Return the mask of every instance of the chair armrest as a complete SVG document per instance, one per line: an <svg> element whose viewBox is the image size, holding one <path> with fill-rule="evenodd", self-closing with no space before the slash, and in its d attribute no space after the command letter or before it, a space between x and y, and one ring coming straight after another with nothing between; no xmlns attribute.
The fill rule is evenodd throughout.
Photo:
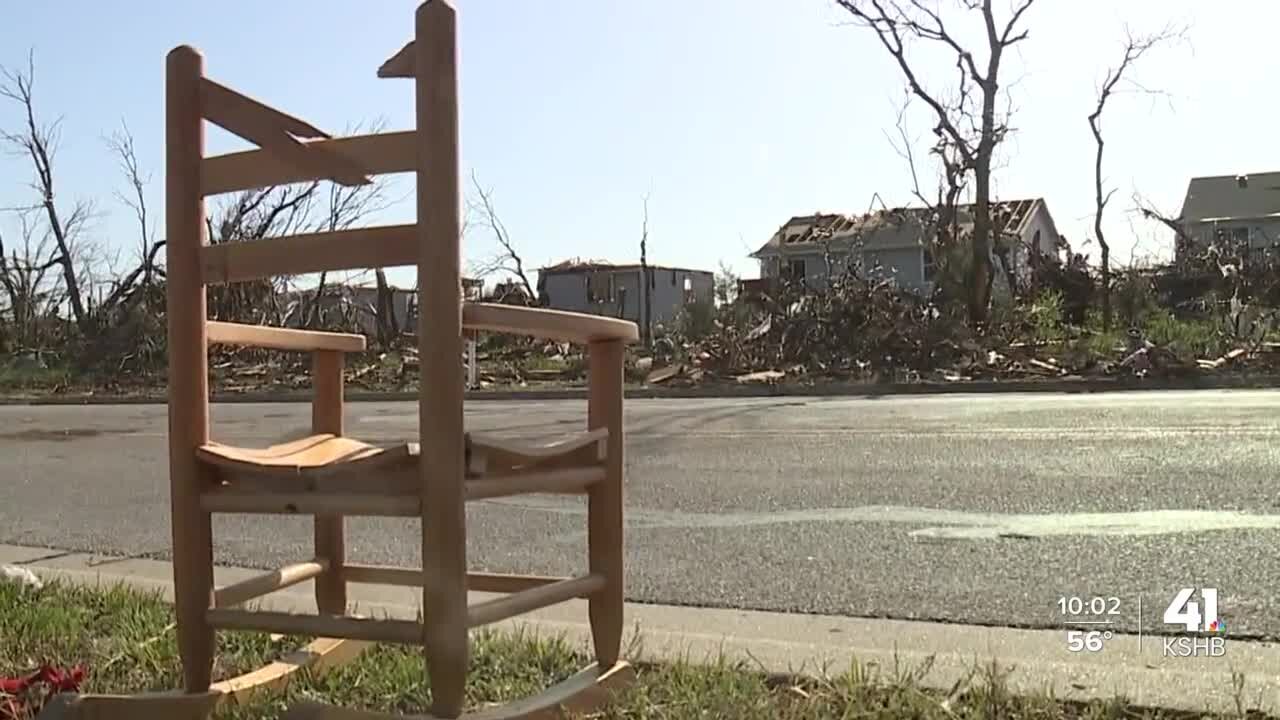
<svg viewBox="0 0 1280 720"><path fill-rule="evenodd" d="M232 344L284 350L309 351L360 352L366 350L366 339L364 335L278 328L274 327L215 321L206 321L207 343Z"/></svg>
<svg viewBox="0 0 1280 720"><path fill-rule="evenodd" d="M463 328L470 329L524 335L541 338L586 344L599 341L618 340L627 343L635 342L639 340L638 326L634 322L589 314L546 309L487 303L465 303L462 312Z"/></svg>

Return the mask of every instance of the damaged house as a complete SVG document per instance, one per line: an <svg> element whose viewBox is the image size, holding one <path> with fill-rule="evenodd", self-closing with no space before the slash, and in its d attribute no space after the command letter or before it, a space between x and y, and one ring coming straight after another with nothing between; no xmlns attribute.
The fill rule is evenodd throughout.
<svg viewBox="0 0 1280 720"><path fill-rule="evenodd" d="M1245 262L1261 260L1280 243L1280 171L1247 175L1230 175L1195 177L1189 181L1179 219L1182 233L1192 244L1178 243L1175 248L1175 259L1182 262L1190 254L1200 254L1213 243L1240 249Z"/></svg>
<svg viewBox="0 0 1280 720"><path fill-rule="evenodd" d="M896 208L861 215L819 214L792 217L777 230L770 239L751 256L760 262L760 277L767 282L783 279L802 282L812 289L823 289L829 276L844 271L850 261L855 263L854 270L869 277L890 279L903 289L926 295L932 291L937 267L932 250L933 234L924 208ZM992 203L992 217L1003 229L1011 250L1011 270L1022 280L1030 273L1033 247L1046 257L1056 257L1065 245L1042 198ZM958 207L960 230L972 229L972 205ZM992 254L997 281L1001 279L1000 264Z"/></svg>
<svg viewBox="0 0 1280 720"><path fill-rule="evenodd" d="M668 323L687 305L699 301L714 302L714 272L648 264L649 283L642 282L643 267L639 264L615 264L607 262L574 259L538 269L538 293L544 307L622 318L644 326L645 294L649 295L650 326Z"/></svg>

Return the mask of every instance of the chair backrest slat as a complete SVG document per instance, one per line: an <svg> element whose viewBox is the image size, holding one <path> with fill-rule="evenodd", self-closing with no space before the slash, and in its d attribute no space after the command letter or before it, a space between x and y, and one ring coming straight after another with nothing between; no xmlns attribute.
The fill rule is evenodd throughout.
<svg viewBox="0 0 1280 720"><path fill-rule="evenodd" d="M205 246L201 250L202 281L207 284L225 284L283 275L412 265L417 263L419 252L416 225L397 225L288 236Z"/></svg>
<svg viewBox="0 0 1280 720"><path fill-rule="evenodd" d="M207 196L325 178L289 162L266 150L256 149L203 158L201 169L202 193ZM326 153L345 157L371 175L377 175L412 172L416 169L416 133L410 130L318 140L303 143L303 147L319 149Z"/></svg>

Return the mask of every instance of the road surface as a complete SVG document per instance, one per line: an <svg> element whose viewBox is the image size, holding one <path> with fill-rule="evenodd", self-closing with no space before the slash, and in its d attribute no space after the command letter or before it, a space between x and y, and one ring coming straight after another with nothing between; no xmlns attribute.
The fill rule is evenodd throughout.
<svg viewBox="0 0 1280 720"><path fill-rule="evenodd" d="M1170 632L1160 617L1179 587L1218 587L1220 614L1232 637L1280 638L1280 480L1280 391L1172 391L1089 395L1012 394L835 398L632 400L627 405L628 598L639 601L1034 627L1060 626L1059 597L1101 595L1119 598L1116 631L1136 630L1140 597L1144 631ZM164 559L169 545L164 406L0 406L0 542ZM473 504L469 510L472 567L496 571L567 574L585 567L584 507L574 500L530 497ZM215 519L216 554L220 562L268 567L309 556L309 519L220 516ZM586 423L583 401L470 402L469 427L530 438ZM265 444L306 435L310 407L299 403L213 406L214 438L227 443ZM353 561L416 565L419 539L414 521L355 519L348 524ZM348 434L376 442L412 438L417 406L403 403L352 403L348 412Z"/></svg>

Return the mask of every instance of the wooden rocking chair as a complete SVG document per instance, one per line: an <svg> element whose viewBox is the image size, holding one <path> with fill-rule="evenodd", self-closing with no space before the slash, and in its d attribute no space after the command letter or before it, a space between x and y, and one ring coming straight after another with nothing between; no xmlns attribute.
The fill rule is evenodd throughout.
<svg viewBox="0 0 1280 720"><path fill-rule="evenodd" d="M167 55L166 189L170 458L175 605L185 693L60 697L56 713L69 717L202 717L222 700L281 683L308 661L322 665L353 656L353 643L386 642L423 645L436 718L456 718L463 710L471 629L575 598L587 598L596 663L540 696L476 715L495 718L528 717L601 700L601 691L630 681L630 667L619 659L623 620L623 346L638 339L636 324L592 315L466 302L461 298L456 12L446 0L427 0L417 9L415 39L381 67L378 76L414 79L417 127L410 131L337 138L204 77L202 56L190 46L177 47ZM279 275L413 264L418 267L420 367L420 438L395 446L374 446L343 435L343 353L364 350L364 336L208 321L205 286ZM508 332L586 344L589 362L588 428L553 442L530 446L475 436L463 430L463 333L475 331ZM212 245L206 244L205 196L326 178L346 186L368 183L371 175L404 172L417 175L417 223ZM233 447L210 440L207 346L216 342L313 353L312 436L266 449ZM572 579L467 572L465 503L469 501L528 493L576 493L588 496L588 569ZM220 589L213 586L212 513L306 514L314 516L315 557ZM344 516L421 517L423 568L393 568L348 563L344 551ZM277 632L319 637L299 658L229 682L211 683L216 630ZM374 619L348 614L347 583L422 586L424 621ZM312 579L319 614L305 615L243 609L248 600ZM258 145L259 149L211 157L203 155L205 119ZM289 711L295 717L354 718L388 716L306 703ZM501 598L468 606L468 590L504 593Z"/></svg>

